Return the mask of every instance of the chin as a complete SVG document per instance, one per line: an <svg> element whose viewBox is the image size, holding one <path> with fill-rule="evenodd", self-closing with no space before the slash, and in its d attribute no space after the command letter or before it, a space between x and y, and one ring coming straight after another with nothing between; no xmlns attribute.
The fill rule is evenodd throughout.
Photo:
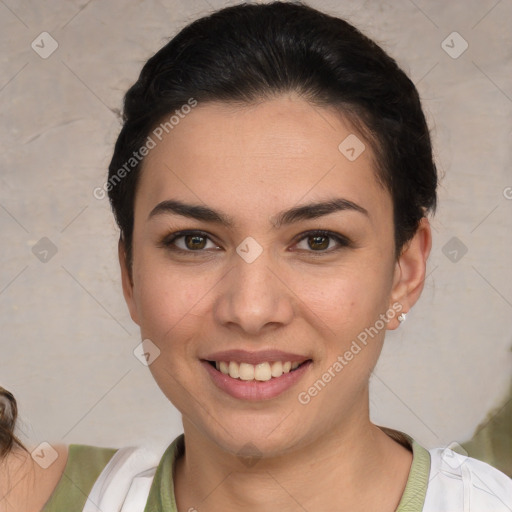
<svg viewBox="0 0 512 512"><path fill-rule="evenodd" d="M292 425L286 414L281 414L279 418L266 414L264 418L249 414L243 413L237 416L233 411L229 416L229 421L225 418L222 424L212 428L216 422L209 418L204 426L203 436L204 434L221 449L238 457L269 458L276 457L296 448L305 434L297 431L291 431L291 428L297 429L298 425Z"/></svg>

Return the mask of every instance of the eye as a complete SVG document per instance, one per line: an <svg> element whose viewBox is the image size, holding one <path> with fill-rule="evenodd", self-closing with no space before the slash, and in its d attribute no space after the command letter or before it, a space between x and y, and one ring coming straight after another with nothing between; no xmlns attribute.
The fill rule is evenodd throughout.
<svg viewBox="0 0 512 512"><path fill-rule="evenodd" d="M168 236L162 241L162 245L171 250L178 252L187 252L191 253L206 252L202 249L214 249L219 248L211 240L208 234L200 231L179 231L181 232L174 233ZM212 247L207 247L208 241L214 246Z"/></svg>
<svg viewBox="0 0 512 512"><path fill-rule="evenodd" d="M304 243L305 247L300 248L300 250L305 250L308 252L314 252L321 253L325 252L329 253L351 245L351 243L349 239L341 235L329 231L321 230L308 232L299 239L299 243ZM331 244L331 240L334 240L338 245L333 248Z"/></svg>
<svg viewBox="0 0 512 512"><path fill-rule="evenodd" d="M200 231L180 231L167 236L162 241L160 245L175 252L183 252L199 254L206 252L205 249L219 249L207 233ZM330 253L345 247L352 246L349 239L339 234L323 230L317 230L304 233L295 245L296 247L302 243L306 245L298 250L315 253ZM335 243L333 248L331 243L333 239ZM207 246L210 242L210 247Z"/></svg>

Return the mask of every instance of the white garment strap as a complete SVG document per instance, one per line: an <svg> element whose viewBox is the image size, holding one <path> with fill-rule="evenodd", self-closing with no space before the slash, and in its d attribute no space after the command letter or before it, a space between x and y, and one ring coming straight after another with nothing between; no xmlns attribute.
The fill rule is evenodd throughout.
<svg viewBox="0 0 512 512"><path fill-rule="evenodd" d="M431 458L431 467L423 512L438 512L442 511L459 512L512 512L512 480L506 475L488 464L473 458L461 455L447 448L436 448L429 450Z"/></svg>
<svg viewBox="0 0 512 512"><path fill-rule="evenodd" d="M154 476L156 471L156 467L153 467L135 477L131 485L121 510L121 512L143 512L145 508Z"/></svg>
<svg viewBox="0 0 512 512"><path fill-rule="evenodd" d="M472 475L470 469L464 462L461 466L461 470L463 486L463 512L471 512L471 492L473 483L472 482Z"/></svg>
<svg viewBox="0 0 512 512"><path fill-rule="evenodd" d="M86 502L83 512L143 512L160 457L154 453L144 448L124 447L116 452L100 474L93 487Z"/></svg>

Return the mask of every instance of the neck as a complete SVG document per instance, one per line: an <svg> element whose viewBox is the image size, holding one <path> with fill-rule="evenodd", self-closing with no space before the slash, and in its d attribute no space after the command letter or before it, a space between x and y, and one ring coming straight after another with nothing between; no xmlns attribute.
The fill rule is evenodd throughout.
<svg viewBox="0 0 512 512"><path fill-rule="evenodd" d="M397 507L406 484L413 455L370 422L368 415L363 415L340 428L334 428L307 445L279 456L244 460L223 450L184 419L185 441L185 455L177 461L175 475L175 494L179 511L208 511L221 510L225 512L244 510L248 512L266 510L295 511L303 508L307 510L329 510L334 502L338 512L372 509L393 512Z"/></svg>

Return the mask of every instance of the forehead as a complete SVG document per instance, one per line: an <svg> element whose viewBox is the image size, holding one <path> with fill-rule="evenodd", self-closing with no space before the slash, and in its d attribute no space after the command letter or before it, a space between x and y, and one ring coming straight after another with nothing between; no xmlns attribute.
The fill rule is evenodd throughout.
<svg viewBox="0 0 512 512"><path fill-rule="evenodd" d="M223 210L230 209L251 215L261 211L264 205L276 204L276 209L288 204L340 195L363 206L388 208L390 199L386 191L379 185L375 172L371 148L349 122L333 110L314 106L293 94L242 106L226 103L200 103L158 138L151 134L156 143L144 160L136 201L136 209L148 211L159 202L177 196L195 203L202 202Z"/></svg>

